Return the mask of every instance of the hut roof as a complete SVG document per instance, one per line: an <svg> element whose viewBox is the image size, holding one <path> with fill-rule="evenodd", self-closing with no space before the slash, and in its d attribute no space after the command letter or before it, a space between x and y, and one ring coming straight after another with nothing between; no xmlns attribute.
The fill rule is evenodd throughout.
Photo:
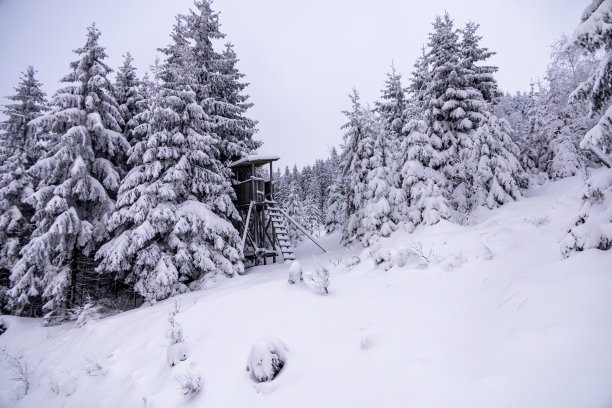
<svg viewBox="0 0 612 408"><path fill-rule="evenodd" d="M276 161L281 158L277 156L267 155L249 155L237 161L230 163L229 166L231 168L250 167L254 165L258 167L271 162Z"/></svg>

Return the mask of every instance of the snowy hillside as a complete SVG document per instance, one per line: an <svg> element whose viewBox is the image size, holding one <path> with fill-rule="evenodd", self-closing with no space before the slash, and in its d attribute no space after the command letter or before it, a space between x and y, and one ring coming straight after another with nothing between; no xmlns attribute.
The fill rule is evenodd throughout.
<svg viewBox="0 0 612 408"><path fill-rule="evenodd" d="M4 351L0 382L0 407L169 407L192 406L221 407L523 407L609 407L612 402L612 324L612 251L588 250L563 260L558 247L580 205L579 193L584 181L575 176L528 192L525 198L491 211L478 209L468 227L444 222L418 229L415 234L395 233L374 254L353 252L339 246L336 234L322 240L332 250L323 256L309 243L296 250L306 273L319 263L328 267L332 276L328 295L322 295L304 285L287 284L289 265L280 264L250 268L245 276L223 280L207 290L193 292L115 316L91 322L78 329L73 323L43 328L41 319L2 316L8 330L0 336L0 348ZM287 363L273 382L255 384L245 370L248 353L258 338L277 337L289 347ZM171 368L167 362L169 317L177 301L181 304L176 320L182 324L188 358ZM189 372L202 374L202 391L190 402L183 397L179 382ZM28 365L30 388L24 399L15 400L25 384L9 379L17 361ZM421 246L428 261L413 254ZM387 261L375 266L376 256ZM357 255L362 262L352 266Z"/></svg>

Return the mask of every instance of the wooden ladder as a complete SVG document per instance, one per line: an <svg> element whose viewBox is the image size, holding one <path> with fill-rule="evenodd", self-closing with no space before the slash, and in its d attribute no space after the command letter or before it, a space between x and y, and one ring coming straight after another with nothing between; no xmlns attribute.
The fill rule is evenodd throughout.
<svg viewBox="0 0 612 408"><path fill-rule="evenodd" d="M270 203L268 206L269 217L270 216L276 237L277 242L281 251L283 257L285 261L290 260L296 260L294 250L289 237L287 224L284 216L279 209Z"/></svg>

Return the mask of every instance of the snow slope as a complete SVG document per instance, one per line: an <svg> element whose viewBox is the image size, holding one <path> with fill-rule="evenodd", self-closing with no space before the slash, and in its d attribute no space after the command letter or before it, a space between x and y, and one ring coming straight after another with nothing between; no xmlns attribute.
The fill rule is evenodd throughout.
<svg viewBox="0 0 612 408"><path fill-rule="evenodd" d="M9 365L5 363L0 374L0 406L5 407L265 407L520 407L612 407L612 251L589 250L562 260L558 246L578 209L582 180L572 177L529 192L528 197L493 211L478 210L467 227L444 222L418 230L415 234L397 233L382 242L375 255L391 255L397 264L386 262L377 266L369 255L337 246L338 236L325 237L321 241L333 250L321 255L313 245L305 244L296 253L306 273L319 263L331 269L330 295L321 295L303 285L287 285L289 266L280 264L250 268L245 276L218 281L213 287L87 324L79 329L73 324L44 328L40 320L3 316L10 329L0 337L0 348L29 362L31 387L25 399L13 399L21 384L10 380ZM289 348L288 361L276 380L255 385L245 370L247 355L258 338L279 337ZM177 320L182 323L189 357L172 368L167 363L169 315L177 298L181 302ZM193 401L184 400L177 379L189 371L203 373L203 390ZM412 243L420 242L430 262L413 255L404 258ZM361 255L362 263L348 268L355 255Z"/></svg>

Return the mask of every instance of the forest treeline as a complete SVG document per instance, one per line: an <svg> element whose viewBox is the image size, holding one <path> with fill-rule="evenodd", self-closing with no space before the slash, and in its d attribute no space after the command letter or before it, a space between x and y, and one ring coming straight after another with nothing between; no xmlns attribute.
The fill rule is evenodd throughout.
<svg viewBox="0 0 612 408"><path fill-rule="evenodd" d="M59 90L48 100L32 66L26 70L4 110L7 118L0 126L0 298L4 311L27 316L44 316L48 322L61 321L93 306L120 309L201 288L217 275L233 276L244 272L229 164L255 151L262 143L255 139L256 121L248 117L249 102L243 75L236 66L238 58L231 44L219 45L225 36L219 29L219 17L208 0L196 0L194 9L176 19L169 45L159 50L162 56L140 79L128 53L113 79L97 26L88 27L85 44L78 49ZM475 207L493 208L519 198L525 188L566 177L585 173L584 205L562 244L562 255L589 248L609 249L612 245L612 178L610 171L590 173L594 167L611 166L612 128L612 10L608 2L594 0L572 38L562 37L552 45L551 61L544 78L529 85L529 91L504 95L494 78L498 68L486 63L494 52L482 46L476 22L457 28L448 14L437 18L407 81L391 66L379 99L371 105L362 102L356 89L350 95L342 146L330 150L330 156L300 170L287 168L274 174L277 201L290 215L314 234L341 232L343 244L371 246L398 229L407 231L443 220L466 223ZM300 230L289 231L294 244L302 239Z"/></svg>

